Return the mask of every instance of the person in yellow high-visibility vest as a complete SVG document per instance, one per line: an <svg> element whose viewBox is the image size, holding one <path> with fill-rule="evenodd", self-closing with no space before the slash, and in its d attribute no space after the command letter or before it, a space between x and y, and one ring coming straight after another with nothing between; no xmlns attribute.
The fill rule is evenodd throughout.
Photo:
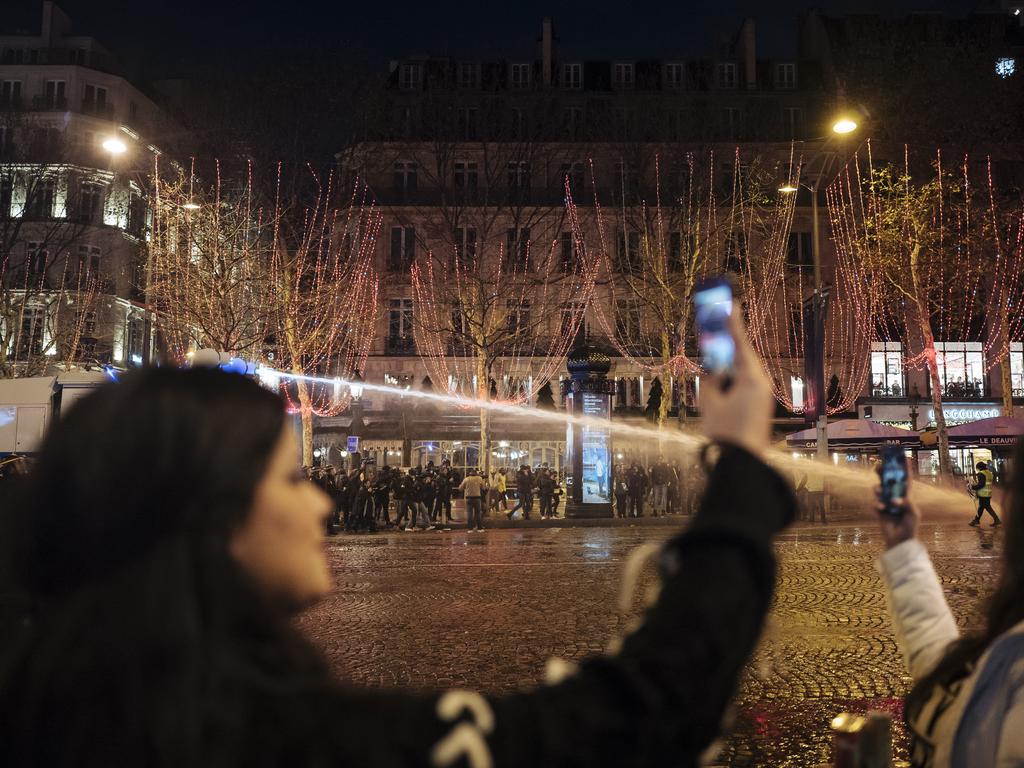
<svg viewBox="0 0 1024 768"><path fill-rule="evenodd" d="M987 511L993 519L992 526L998 526L1002 523L991 505L991 500L994 476L986 463L978 462L976 466L976 483L970 487L975 492L978 502L977 513L969 525L978 526L983 512Z"/></svg>

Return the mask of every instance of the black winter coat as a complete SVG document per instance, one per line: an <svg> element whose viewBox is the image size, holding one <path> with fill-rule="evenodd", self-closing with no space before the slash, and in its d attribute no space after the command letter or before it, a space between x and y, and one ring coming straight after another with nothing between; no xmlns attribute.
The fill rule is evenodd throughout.
<svg viewBox="0 0 1024 768"><path fill-rule="evenodd" d="M753 649L772 599L776 569L771 537L794 518L795 501L788 485L768 466L739 448L725 447L711 477L699 511L689 529L669 542L661 557L662 590L641 627L626 638L618 655L590 657L563 683L493 698L462 690L419 694L390 691L348 690L330 683L313 690L283 689L251 696L240 710L254 765L408 767L461 768L470 764L466 750L489 754L494 768L570 768L668 768L696 766L700 754L720 733L723 714L737 687L739 675Z"/></svg>

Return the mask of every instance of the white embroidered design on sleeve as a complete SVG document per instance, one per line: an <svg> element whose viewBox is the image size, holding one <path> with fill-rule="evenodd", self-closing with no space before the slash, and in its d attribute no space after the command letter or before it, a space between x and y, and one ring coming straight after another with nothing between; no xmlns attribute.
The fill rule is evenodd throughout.
<svg viewBox="0 0 1024 768"><path fill-rule="evenodd" d="M445 768L464 757L471 768L492 768L493 760L485 737L493 731L495 724L494 714L488 702L477 692L457 689L446 692L438 701L436 709L438 717L444 722L453 722L468 710L472 722L459 722L451 732L435 745L431 753L431 764L437 768Z"/></svg>

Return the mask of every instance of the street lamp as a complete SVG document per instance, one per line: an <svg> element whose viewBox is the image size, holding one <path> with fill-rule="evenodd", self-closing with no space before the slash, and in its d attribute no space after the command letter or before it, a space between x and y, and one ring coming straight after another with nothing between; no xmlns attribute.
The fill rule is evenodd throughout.
<svg viewBox="0 0 1024 768"><path fill-rule="evenodd" d="M798 181L794 184L788 181L777 189L782 194L796 194L801 186L810 191L812 200L812 256L814 272L814 299L817 303L818 311L813 315L823 322L827 308L828 290L823 284L819 215L819 194L822 181L828 174L835 156L835 152L826 150L830 142L855 132L858 128L858 123L848 115L842 115L832 123L832 135L826 138L823 145L807 164L809 168L818 157L822 158L821 169L815 177L813 185L809 186ZM820 461L828 461L827 414L827 393L823 363L819 371L815 371L816 382L807 381L807 386L814 384L820 404L816 435L817 457ZM824 333L822 328L814 334L816 352L822 362L824 361Z"/></svg>
<svg viewBox="0 0 1024 768"><path fill-rule="evenodd" d="M117 137L112 136L105 139L101 145L103 149L112 155L119 155L124 154L127 150L127 146L124 141Z"/></svg>
<svg viewBox="0 0 1024 768"><path fill-rule="evenodd" d="M350 385L350 391L354 400L358 400L361 399L364 389L363 385L365 381L361 375L357 372L349 379Z"/></svg>

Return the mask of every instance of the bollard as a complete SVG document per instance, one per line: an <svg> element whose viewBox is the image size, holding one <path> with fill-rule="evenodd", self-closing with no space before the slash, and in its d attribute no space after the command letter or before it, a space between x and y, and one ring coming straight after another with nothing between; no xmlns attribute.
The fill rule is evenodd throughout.
<svg viewBox="0 0 1024 768"><path fill-rule="evenodd" d="M841 713L832 720L831 726L833 733L833 768L860 768L861 750L861 736L866 721L863 716L847 713Z"/></svg>

